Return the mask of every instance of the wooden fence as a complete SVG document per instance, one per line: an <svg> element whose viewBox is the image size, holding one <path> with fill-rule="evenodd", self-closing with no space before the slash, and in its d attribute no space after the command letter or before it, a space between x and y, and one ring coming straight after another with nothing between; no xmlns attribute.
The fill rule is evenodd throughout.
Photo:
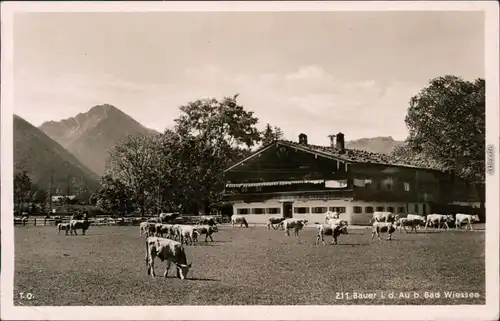
<svg viewBox="0 0 500 321"><path fill-rule="evenodd" d="M91 226L136 226L152 217L129 217L116 219L110 218L104 218L98 217L96 218L90 218ZM29 226L55 226L59 223L67 223L71 220L71 216L66 216L59 219L39 217L30 217L24 220L18 217L14 218L14 225ZM197 224L199 220L200 216L180 216L172 224ZM211 216L220 224L229 223L229 217L219 216Z"/></svg>

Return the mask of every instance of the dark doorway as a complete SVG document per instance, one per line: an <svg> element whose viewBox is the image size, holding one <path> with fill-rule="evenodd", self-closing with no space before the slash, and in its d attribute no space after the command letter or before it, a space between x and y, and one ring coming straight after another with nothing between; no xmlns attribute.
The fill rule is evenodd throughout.
<svg viewBox="0 0 500 321"><path fill-rule="evenodd" d="M293 205L292 207L293 202L284 202L283 205L283 217L286 218L292 218L293 215L292 210Z"/></svg>

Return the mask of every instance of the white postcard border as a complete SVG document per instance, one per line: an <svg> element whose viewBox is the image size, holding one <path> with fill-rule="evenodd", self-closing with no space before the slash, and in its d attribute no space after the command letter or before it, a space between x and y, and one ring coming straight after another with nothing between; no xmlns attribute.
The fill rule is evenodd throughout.
<svg viewBox="0 0 500 321"><path fill-rule="evenodd" d="M487 145L492 144L498 157L499 139L499 42L498 35L499 17L497 1L408 1L292 2L174 2L3 2L1 12L2 25L1 68L2 72L1 93L1 184L1 239L2 243L1 260L1 318L9 320L159 320L170 319L193 320L353 320L404 320L434 319L439 320L498 320L499 298L499 170L498 159L495 158L494 174L486 176L486 207L488 213L486 235L486 305L434 306L353 306L346 305L330 306L131 306L95 307L91 306L57 307L31 306L23 307L13 306L14 247L13 206L13 116L13 12L101 12L188 11L390 11L409 10L427 11L445 10L464 11L477 10L485 12L485 60Z"/></svg>

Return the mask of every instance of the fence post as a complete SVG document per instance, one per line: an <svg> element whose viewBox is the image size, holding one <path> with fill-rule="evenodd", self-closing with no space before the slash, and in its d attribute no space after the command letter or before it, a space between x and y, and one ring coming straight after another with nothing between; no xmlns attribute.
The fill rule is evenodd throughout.
<svg viewBox="0 0 500 321"><path fill-rule="evenodd" d="M34 218L34 226L36 226L36 218Z"/></svg>

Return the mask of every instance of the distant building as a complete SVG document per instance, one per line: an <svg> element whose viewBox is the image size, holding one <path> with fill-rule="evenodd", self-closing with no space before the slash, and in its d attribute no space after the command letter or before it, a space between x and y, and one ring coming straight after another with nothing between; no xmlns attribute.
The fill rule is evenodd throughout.
<svg viewBox="0 0 500 321"><path fill-rule="evenodd" d="M66 198L70 200L75 200L76 198L76 196L74 195L56 195L51 197L53 203L54 202L63 202Z"/></svg>
<svg viewBox="0 0 500 321"><path fill-rule="evenodd" d="M466 204L477 203L479 200L474 188L458 178L435 169L418 167L401 163L387 155L345 148L344 134L331 135L330 146L309 145L305 134L299 135L299 143L295 142L279 140L265 146L226 170L226 188L223 200L232 204L234 214L247 215L248 222L264 222L270 216L294 217L307 219L311 222L324 222L324 214L327 210L339 212L350 224L367 224L374 211L388 211L404 214L429 214L433 210L454 203Z"/></svg>

